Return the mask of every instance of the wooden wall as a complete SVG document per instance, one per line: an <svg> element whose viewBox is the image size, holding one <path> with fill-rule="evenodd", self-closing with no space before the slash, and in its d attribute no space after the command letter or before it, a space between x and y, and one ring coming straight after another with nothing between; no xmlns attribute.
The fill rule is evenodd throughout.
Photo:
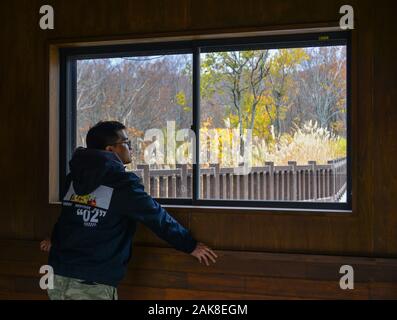
<svg viewBox="0 0 397 320"><path fill-rule="evenodd" d="M348 1L355 7L356 27L353 33L353 63L352 74L353 212L349 214L273 210L259 211L204 209L169 209L181 222L192 229L194 235L220 252L221 257L217 266L208 268L201 266L190 257L179 254L157 239L148 230L140 229L136 241L141 248L135 251L136 262L132 263L130 273L120 290L122 297L131 298L245 298L283 297L288 298L397 298L396 264L397 254L397 168L395 160L397 154L396 63L396 27L392 22L394 1L358 1ZM144 37L199 34L328 26L334 26L340 17L339 9L346 1L285 0L244 0L139 0L18 0L4 2L0 11L2 49L0 53L0 141L2 147L0 185L0 240L0 297L44 297L37 290L38 265L46 259L37 249L39 240L49 233L59 213L59 205L48 205L48 145L49 135L48 84L49 44L54 43ZM356 265L360 289L347 293L335 288L339 280L339 266L350 263ZM51 4L55 10L55 30L43 31L38 26L40 5Z"/></svg>

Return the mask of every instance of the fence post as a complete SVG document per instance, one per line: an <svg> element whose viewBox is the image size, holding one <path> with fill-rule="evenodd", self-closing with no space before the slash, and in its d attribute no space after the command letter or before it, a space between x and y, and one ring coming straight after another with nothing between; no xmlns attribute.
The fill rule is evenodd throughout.
<svg viewBox="0 0 397 320"><path fill-rule="evenodd" d="M240 200L242 199L241 196L240 192L239 194L240 188L239 189L240 183L240 176L233 174L234 175L229 175L231 179L232 181L233 179L232 187L233 185L233 190L232 194L231 199Z"/></svg>
<svg viewBox="0 0 397 320"><path fill-rule="evenodd" d="M259 200L260 198L260 172L258 171L254 173L254 185L253 189L254 197L255 200Z"/></svg>
<svg viewBox="0 0 397 320"><path fill-rule="evenodd" d="M143 170L143 175L142 179L145 190L148 193L150 193L150 178L149 165L145 164L140 164L142 165L137 165L137 169Z"/></svg>
<svg viewBox="0 0 397 320"><path fill-rule="evenodd" d="M265 165L268 166L269 166L269 177L268 184L269 200L274 200L274 163L272 162L265 162Z"/></svg>
<svg viewBox="0 0 397 320"><path fill-rule="evenodd" d="M160 176L159 179L159 198L167 198L167 191L166 189L168 178L164 176Z"/></svg>
<svg viewBox="0 0 397 320"><path fill-rule="evenodd" d="M253 181L254 175L252 171L247 175L248 197L248 199L251 200L253 199Z"/></svg>
<svg viewBox="0 0 397 320"><path fill-rule="evenodd" d="M180 186L181 196L182 198L186 198L187 196L187 165L185 164L178 164L177 163L176 168L181 169L181 179Z"/></svg>
<svg viewBox="0 0 397 320"><path fill-rule="evenodd" d="M264 182L265 184L265 170L262 168L259 174L258 173L259 179L258 185L259 191L259 196L258 194L259 200L266 200L265 189Z"/></svg>
<svg viewBox="0 0 397 320"><path fill-rule="evenodd" d="M212 164L209 166L214 168L214 184L213 188L215 188L214 193L213 192L215 200L216 199L220 199L220 165L219 163L217 164Z"/></svg>
<svg viewBox="0 0 397 320"><path fill-rule="evenodd" d="M224 199L226 198L224 194L225 194L225 181L226 179L224 174L223 174L221 175L220 176L220 186L219 184L220 190L220 199Z"/></svg>
<svg viewBox="0 0 397 320"><path fill-rule="evenodd" d="M311 194L310 195L312 199L309 200L317 200L317 174L316 161L308 161L309 165L311 165L311 167L312 175L310 175L309 180L309 190L311 190Z"/></svg>
<svg viewBox="0 0 397 320"><path fill-rule="evenodd" d="M241 199L248 200L248 194L249 196L248 189L248 175L247 174L243 174L238 176L239 180L240 178L240 195Z"/></svg>
<svg viewBox="0 0 397 320"><path fill-rule="evenodd" d="M330 170L329 169L325 169L325 197L328 198L330 197L331 192L329 188L329 183L330 177L329 179L330 174Z"/></svg>
<svg viewBox="0 0 397 320"><path fill-rule="evenodd" d="M189 171L188 169L187 184L187 197L190 198L192 197L192 174L189 174L190 169Z"/></svg>
<svg viewBox="0 0 397 320"><path fill-rule="evenodd" d="M234 177L232 173L227 173L226 175L224 189L226 189L226 199L230 200L235 199L237 199L238 198L233 196L236 194L237 196L237 188L235 192Z"/></svg>
<svg viewBox="0 0 397 320"><path fill-rule="evenodd" d="M332 200L335 201L336 199L336 185L335 181L336 177L335 170L335 161L333 160L329 161L328 160L328 164L332 166L331 172L330 175L330 191L332 196Z"/></svg>
<svg viewBox="0 0 397 320"><path fill-rule="evenodd" d="M281 184L280 182L280 187L279 189L281 190L280 195L280 200L285 200L285 193L286 195L285 188L286 184L285 183L285 179L284 181L285 177L284 170L280 170L280 178Z"/></svg>
<svg viewBox="0 0 397 320"><path fill-rule="evenodd" d="M159 194L160 188L159 178L158 176L154 176L153 179L154 179L153 182L154 182L153 185L154 186L153 197L157 198L161 197L159 196L160 192Z"/></svg>
<svg viewBox="0 0 397 320"><path fill-rule="evenodd" d="M169 176L168 177L167 185L168 193L168 197L174 198L176 197L175 186L177 184L173 183L175 182L175 176L173 175Z"/></svg>
<svg viewBox="0 0 397 320"><path fill-rule="evenodd" d="M292 172L292 183L290 180L290 196L289 194L290 199L287 200L297 201L297 181L296 170L297 162L295 161L290 161L289 160L288 165L292 167L291 174Z"/></svg>
<svg viewBox="0 0 397 320"><path fill-rule="evenodd" d="M149 194L153 197L155 196L155 177L150 177L150 190Z"/></svg>
<svg viewBox="0 0 397 320"><path fill-rule="evenodd" d="M343 158L342 163L343 161L342 174L342 188L346 183L346 189L347 187L347 158ZM344 191L347 192L347 189Z"/></svg>
<svg viewBox="0 0 397 320"><path fill-rule="evenodd" d="M211 177L212 177L211 173L210 173L206 175L206 193L207 197L205 198L210 199L211 199L211 191L212 187L211 182Z"/></svg>

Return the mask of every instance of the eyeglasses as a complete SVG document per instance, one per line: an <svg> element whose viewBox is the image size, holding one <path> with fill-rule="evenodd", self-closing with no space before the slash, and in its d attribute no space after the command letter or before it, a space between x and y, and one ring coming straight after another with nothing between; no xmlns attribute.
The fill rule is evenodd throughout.
<svg viewBox="0 0 397 320"><path fill-rule="evenodd" d="M125 140L127 141L117 142L119 143L114 143L111 145L126 144L130 150L132 146L132 145L130 140Z"/></svg>

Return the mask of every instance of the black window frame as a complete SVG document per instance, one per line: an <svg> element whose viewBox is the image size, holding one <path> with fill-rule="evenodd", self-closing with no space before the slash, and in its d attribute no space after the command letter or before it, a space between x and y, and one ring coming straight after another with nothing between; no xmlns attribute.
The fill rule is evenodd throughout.
<svg viewBox="0 0 397 320"><path fill-rule="evenodd" d="M339 32L309 33L271 36L263 36L201 40L190 40L152 43L144 43L63 48L59 48L60 66L60 121L59 126L60 130L59 171L59 188L61 197L69 168L68 163L72 155L76 142L76 89L77 60L82 59L114 58L149 55L182 54L192 54L193 67L192 71L193 83L193 124L191 129L196 133L196 150L199 150L200 109L200 53L223 51L296 48L332 46L346 46L346 75L347 141L347 203L328 203L301 201L266 201L244 200L217 200L199 199L199 152L195 152L195 160L193 166L192 199L166 199L162 198L156 199L160 204L169 205L177 205L223 207L238 207L264 209L296 209L319 210L331 210L352 211L352 138L351 107L352 103L351 90L351 58L352 52L350 31L340 31Z"/></svg>

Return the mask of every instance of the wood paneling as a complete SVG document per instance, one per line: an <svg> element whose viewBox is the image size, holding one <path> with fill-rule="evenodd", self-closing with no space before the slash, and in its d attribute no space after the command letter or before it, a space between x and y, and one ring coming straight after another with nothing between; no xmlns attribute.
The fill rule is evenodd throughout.
<svg viewBox="0 0 397 320"><path fill-rule="evenodd" d="M300 297L316 294L320 297L323 287L325 296L332 296L333 270L320 268L323 262L305 262L299 259L292 264L281 259L273 268L248 252L255 251L263 258L266 254L260 252L290 253L293 260L298 253L323 255L397 258L397 217L396 213L397 171L394 161L397 155L397 125L395 62L394 1L381 0L375 2L349 1L355 8L356 28L353 32L353 57L352 74L353 212L349 214L274 210L258 211L199 209L168 209L185 225L191 228L194 235L222 252L223 261L218 263L229 272L227 276L217 267L204 271L185 257L171 255L172 259L155 250L168 267L154 274L158 279L170 277L170 287L157 291L163 297L195 296L194 285L200 286L199 292L216 291L216 287L238 292L244 287L244 294L258 294L262 285L269 289L263 296L277 296L277 290L285 285L293 297L295 285L300 289ZM2 47L0 59L3 63L0 69L1 94L0 141L2 147L0 185L1 202L0 217L0 239L40 240L50 232L59 212L59 206L48 204L49 159L49 96L49 68L49 45L53 43L169 36L229 33L247 31L333 26L337 25L340 7L345 1L287 1L191 0L187 1L169 0L132 1L124 0L16 0L3 3L7 10L0 10ZM386 267L383 260L371 259L364 263L362 279L378 270L370 282L364 282L353 298L368 297L395 296L394 265ZM38 26L40 5L51 4L55 10L55 30L42 31ZM142 226L137 234L136 243L147 246L167 246ZM1 283L6 286L14 269L13 264L3 265L13 256L19 261L11 249L0 256L1 268L12 268ZM30 257L37 257L28 250L20 249L21 271L31 272ZM155 290L146 287L132 295L145 297L154 295ZM263 268L241 261L238 252L259 264ZM142 273L152 269L145 257L141 262ZM335 267L339 260L334 263L322 255L326 265ZM388 270L387 282L382 279L382 270ZM317 283L304 285L313 278ZM186 287L177 286L180 280ZM255 276L263 279L254 282Z"/></svg>
<svg viewBox="0 0 397 320"><path fill-rule="evenodd" d="M127 274L120 286L119 294L121 299L270 299L366 299L397 298L397 259L382 259L349 257L259 253L247 252L218 251L219 258L217 263L208 267L200 264L192 257L172 249L147 247L136 247L133 253L133 259ZM23 297L24 292L27 298L45 298L45 294L39 287L39 266L46 264L47 256L38 250L39 242L15 241L8 241L0 245L0 252L4 258L0 261L0 297L8 292L10 296ZM339 272L341 265L353 265L355 286L353 290L341 290L339 286L340 276Z"/></svg>
<svg viewBox="0 0 397 320"><path fill-rule="evenodd" d="M397 186L397 172L394 162L397 156L397 134L396 130L397 118L397 81L395 71L397 69L396 54L397 47L396 42L392 40L397 33L395 18L391 12L396 12L397 8L396 3L389 1L388 4L389 15L381 10L377 11L372 17L376 25L376 33L374 51L374 86L373 133L375 137L374 150L372 159L374 170L374 206L375 210L374 215L374 251L384 255L389 255L396 252L397 244L397 208L396 204Z"/></svg>
<svg viewBox="0 0 397 320"><path fill-rule="evenodd" d="M37 27L38 9L43 1L16 1L10 5L5 36L7 50L1 52L1 58L14 67L3 71L9 88L4 95L4 105L8 112L8 121L1 129L1 138L4 143L14 138L16 145L30 146L28 162L23 148L13 148L6 156L5 167L14 166L16 170L4 170L2 194L6 200L0 214L4 222L0 228L0 236L4 238L29 239L39 239L49 233L58 208L48 204L49 163L48 159L49 127L48 99L57 95L52 92L48 95L49 59L49 43L56 42L85 41L115 37L123 38L166 35L232 32L247 30L270 30L297 27L333 25L337 24L339 1L330 1L326 5L311 1L299 3L291 1L281 4L275 1L231 1L225 2L199 1L148 2L108 1L49 1L54 7L56 19L55 30L43 31ZM232 212L207 209L168 210L177 215L182 222L191 227L196 237L220 249L377 256L373 250L374 232L380 234L384 225L379 223L380 230L373 229L373 217L379 215L373 201L376 191L369 181L373 181L375 167L373 163L375 128L372 115L374 109L373 96L374 22L370 19L372 12L370 6L362 2L356 2L357 29L353 33L353 127L353 163L354 201L352 214L313 213L307 212L260 211L254 214L241 211ZM143 230L137 237L139 243L157 245L161 242ZM386 256L395 256L397 248L389 246ZM13 126L19 126L18 134L14 137L9 136ZM12 33L11 23L16 26Z"/></svg>

